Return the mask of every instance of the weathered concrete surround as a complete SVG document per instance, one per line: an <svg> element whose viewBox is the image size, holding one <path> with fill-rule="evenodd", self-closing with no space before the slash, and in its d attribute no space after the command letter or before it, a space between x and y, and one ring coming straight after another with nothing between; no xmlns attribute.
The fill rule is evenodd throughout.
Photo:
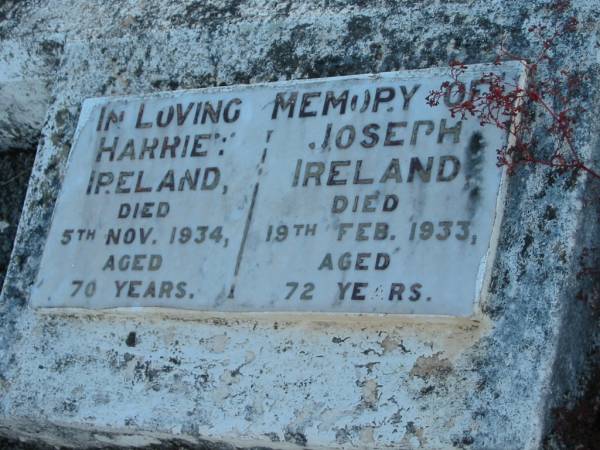
<svg viewBox="0 0 600 450"><path fill-rule="evenodd" d="M436 321L411 319L217 315L167 315L155 312L38 314L28 307L29 292L36 274L82 100L92 96L138 94L164 90L442 66L456 56L470 63L491 62L495 46L505 37L511 47L527 55L537 47L526 31L542 17L554 22L545 2L307 1L110 2L38 1L6 2L0 6L0 131L1 147L25 147L35 140L43 120L37 157L2 297L0 349L1 432L63 445L88 446L220 441L241 447L286 448L422 448L532 449L541 447L552 410L563 394L572 390L595 329L586 303L575 299L588 287L577 277L580 251L598 238L595 211L588 206L589 185L584 177L566 177L544 169L526 170L511 178L491 289L480 321ZM598 156L600 98L597 1L579 1L574 4L580 29L557 48L552 71L565 67L590 74L580 98L588 110L578 130L577 147L588 155ZM540 149L549 142L539 123Z"/></svg>

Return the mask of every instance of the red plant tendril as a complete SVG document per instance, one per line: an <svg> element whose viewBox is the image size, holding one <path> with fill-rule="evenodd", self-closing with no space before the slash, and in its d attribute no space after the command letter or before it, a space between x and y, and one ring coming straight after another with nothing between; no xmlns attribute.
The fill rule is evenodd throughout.
<svg viewBox="0 0 600 450"><path fill-rule="evenodd" d="M541 78L538 70L542 65L552 62L551 51L563 35L576 31L578 24L576 17L562 18L562 25L550 29L544 25L531 26L528 31L536 35L541 41L540 51L532 60L510 52L502 43L494 64L499 65L505 60L518 60L524 68L527 77L523 86L512 84L496 73L485 73L471 86L478 86L467 93L465 85L460 79L467 68L461 61L451 61L450 66L450 80L443 83L438 90L431 91L426 99L428 105L434 107L444 99L453 117L476 117L482 126L490 124L506 132L513 137L512 142L497 150L497 166L506 166L509 174L514 174L520 165L537 164L564 170L583 171L600 180L600 174L583 161L573 142L575 124L578 116L586 110L578 104L577 92L584 80L580 75L563 69L551 77ZM537 157L534 150L537 146L532 129L532 120L528 120L535 110L540 110L550 118L550 125L546 126L547 133L555 138L556 144L550 157L546 159ZM550 11L563 15L570 8L570 0L559 0L550 5ZM464 99L452 104L448 99L457 97Z"/></svg>

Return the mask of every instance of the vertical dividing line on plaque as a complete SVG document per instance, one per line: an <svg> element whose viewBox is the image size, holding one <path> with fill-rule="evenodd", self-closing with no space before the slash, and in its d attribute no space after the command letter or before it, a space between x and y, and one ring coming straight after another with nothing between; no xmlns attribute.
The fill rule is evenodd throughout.
<svg viewBox="0 0 600 450"><path fill-rule="evenodd" d="M257 181L254 187L250 207L247 215L242 239L238 253L234 273L234 280L230 288L228 296L229 300L235 298L235 286L240 270L247 238L252 220L254 210L259 189L260 181ZM267 146L263 150L259 166L258 167L258 176L260 177L262 174L268 151ZM266 142L269 143L273 130L268 130L267 133Z"/></svg>

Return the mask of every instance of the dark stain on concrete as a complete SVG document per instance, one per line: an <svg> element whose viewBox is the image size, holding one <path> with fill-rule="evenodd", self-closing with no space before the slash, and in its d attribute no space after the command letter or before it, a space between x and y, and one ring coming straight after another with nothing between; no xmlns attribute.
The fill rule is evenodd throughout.
<svg viewBox="0 0 600 450"><path fill-rule="evenodd" d="M306 446L307 442L307 438L306 437L302 432L298 431L285 430L284 437L285 441L293 443L297 445L304 446Z"/></svg>
<svg viewBox="0 0 600 450"><path fill-rule="evenodd" d="M131 331L128 335L125 342L127 346L131 347L135 347L137 342L136 333L135 331Z"/></svg>

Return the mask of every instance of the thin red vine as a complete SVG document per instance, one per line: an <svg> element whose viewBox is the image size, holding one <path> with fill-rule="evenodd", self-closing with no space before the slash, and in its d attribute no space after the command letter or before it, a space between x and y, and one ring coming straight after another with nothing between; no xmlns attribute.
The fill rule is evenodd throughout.
<svg viewBox="0 0 600 450"><path fill-rule="evenodd" d="M562 37L577 30L578 24L576 16L564 17L559 25L551 33L546 25L531 26L528 31L541 40L541 49L534 58L529 59L509 51L502 43L494 64L499 65L504 61L515 60L522 64L526 74L524 86L512 84L499 75L491 72L484 74L477 82L488 87L486 91L474 90L467 95L465 84L459 81L466 69L466 64L452 60L450 80L442 83L440 89L431 91L427 97L428 106L437 106L443 98L451 95L453 89L458 89L457 93L466 99L449 107L452 116L464 119L469 116L477 118L482 126L491 124L513 136L512 142L497 150L498 166L506 166L510 174L514 174L520 165L537 164L559 169L585 172L595 179L600 179L600 173L583 160L574 143L574 129L579 115L586 111L578 102L577 92L583 81L582 76L563 69L554 76L541 77L539 68L552 62L551 53ZM547 133L555 138L555 146L549 158L543 158L536 155L537 144L529 117L533 112L539 109L550 118L550 125L546 126ZM564 15L570 6L570 1L560 0L553 3L550 8L553 12Z"/></svg>

